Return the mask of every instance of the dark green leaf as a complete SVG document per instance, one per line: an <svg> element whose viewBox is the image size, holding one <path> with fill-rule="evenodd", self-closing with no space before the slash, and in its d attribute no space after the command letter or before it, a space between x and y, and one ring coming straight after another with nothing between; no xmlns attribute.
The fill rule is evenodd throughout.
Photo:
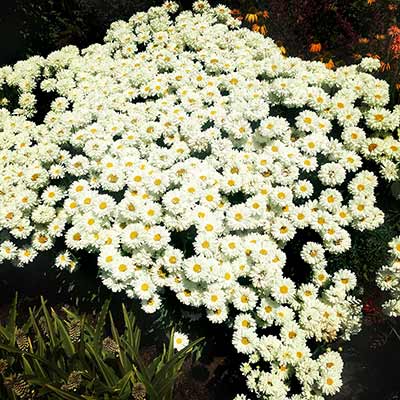
<svg viewBox="0 0 400 400"><path fill-rule="evenodd" d="M12 303L10 309L8 322L7 327L7 329L9 337L9 343L12 347L15 343L16 327L17 305L18 297L18 293L16 292Z"/></svg>
<svg viewBox="0 0 400 400"><path fill-rule="evenodd" d="M110 303L110 299L107 299L104 303L101 310L96 324L93 341L94 341L94 345L98 348L101 348L101 344L102 336L103 334L106 321L106 317L109 307Z"/></svg>

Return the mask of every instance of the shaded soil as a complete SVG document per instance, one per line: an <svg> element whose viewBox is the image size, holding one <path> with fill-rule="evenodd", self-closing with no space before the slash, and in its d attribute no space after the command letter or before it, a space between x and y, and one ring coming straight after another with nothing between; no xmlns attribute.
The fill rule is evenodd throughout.
<svg viewBox="0 0 400 400"><path fill-rule="evenodd" d="M343 375L343 387L340 393L335 396L334 400L400 400L400 374L399 370L400 358L400 337L396 336L400 333L400 325L399 321L378 320L380 318L372 318L371 322L367 319L363 331L344 346L343 356L345 365Z"/></svg>

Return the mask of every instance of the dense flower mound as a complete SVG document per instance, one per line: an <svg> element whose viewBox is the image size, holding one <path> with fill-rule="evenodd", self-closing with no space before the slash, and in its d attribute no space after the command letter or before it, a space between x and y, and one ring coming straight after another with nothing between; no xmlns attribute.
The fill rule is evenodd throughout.
<svg viewBox="0 0 400 400"><path fill-rule="evenodd" d="M19 89L18 108L0 110L0 225L2 229L0 261L12 261L21 266L32 261L39 252L51 249L63 238L66 250L56 256L56 266L74 270L77 249L96 253L103 282L114 291L123 291L142 302L143 309L152 313L161 307L163 291L172 291L183 304L203 309L210 320L233 328L233 344L238 351L249 355L249 362L241 365L251 393L261 399L321 399L338 391L341 385L342 360L336 351L315 350L340 337L347 339L360 328L360 304L353 295L357 279L350 269L338 270L328 264L325 254L339 254L351 248L351 230L371 230L383 223L383 214L375 205L376 175L362 167L365 157L380 163L384 177L394 180L399 156L396 139L376 137L375 133L395 130L400 124L400 107L388 111L388 85L367 73L379 67L379 61L365 58L359 65L329 70L322 64L283 56L273 41L247 29L241 29L223 5L213 9L205 1L196 1L193 12L183 12L173 18L178 6L171 2L111 25L103 45L95 44L81 51L71 45L44 58L37 57L0 69L2 87ZM300 238L305 230L314 232L316 241L306 241L299 255L308 268L306 280L300 281L286 271L287 251L297 232ZM56 95L42 123L34 123L38 88ZM295 377L299 387L294 395L291 383Z"/></svg>

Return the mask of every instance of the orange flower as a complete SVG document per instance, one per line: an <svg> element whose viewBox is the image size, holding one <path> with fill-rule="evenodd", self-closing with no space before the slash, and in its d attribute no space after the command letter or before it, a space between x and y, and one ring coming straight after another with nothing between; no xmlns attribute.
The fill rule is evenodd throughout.
<svg viewBox="0 0 400 400"><path fill-rule="evenodd" d="M260 25L256 24L253 24L251 28L253 30L251 31L259 32L260 30Z"/></svg>
<svg viewBox="0 0 400 400"><path fill-rule="evenodd" d="M388 34L393 37L398 36L400 35L400 28L398 26L395 25L391 26L388 30Z"/></svg>
<svg viewBox="0 0 400 400"><path fill-rule="evenodd" d="M317 53L321 51L322 47L321 43L317 42L318 43L311 43L309 49L310 52L313 53Z"/></svg>
<svg viewBox="0 0 400 400"><path fill-rule="evenodd" d="M388 71L392 68L391 67L390 63L386 63L382 61L381 62L381 68L380 68L382 72L387 71Z"/></svg>
<svg viewBox="0 0 400 400"><path fill-rule="evenodd" d="M399 90L400 90L400 83L399 82L395 84L396 89Z"/></svg>
<svg viewBox="0 0 400 400"><path fill-rule="evenodd" d="M369 0L367 1L369 6L370 5L371 5L375 3L377 1L375 0Z"/></svg>
<svg viewBox="0 0 400 400"><path fill-rule="evenodd" d="M396 11L398 7L396 4L390 3L388 6L388 10L391 11Z"/></svg>
<svg viewBox="0 0 400 400"><path fill-rule="evenodd" d="M269 14L267 10L265 10L262 12L262 16L265 18L269 18Z"/></svg>
<svg viewBox="0 0 400 400"><path fill-rule="evenodd" d="M386 36L383 34L376 34L375 37L377 40L384 40Z"/></svg>
<svg viewBox="0 0 400 400"><path fill-rule="evenodd" d="M357 53L354 53L353 56L354 59L357 60L361 59L362 58L361 54Z"/></svg>
<svg viewBox="0 0 400 400"><path fill-rule="evenodd" d="M326 68L328 69L332 69L336 66L335 65L332 59L331 59L326 63L325 64Z"/></svg>
<svg viewBox="0 0 400 400"><path fill-rule="evenodd" d="M257 14L252 14L248 13L247 15L246 13L245 20L251 24L256 23L258 21L258 17Z"/></svg>
<svg viewBox="0 0 400 400"><path fill-rule="evenodd" d="M359 38L358 42L361 44L368 44L370 40L367 38L361 37L363 38Z"/></svg>
<svg viewBox="0 0 400 400"><path fill-rule="evenodd" d="M232 16L235 17L237 17L241 15L241 11L238 9L233 9L230 11Z"/></svg>
<svg viewBox="0 0 400 400"><path fill-rule="evenodd" d="M369 57L376 59L380 59L380 56L376 54L371 53L367 53L366 56Z"/></svg>
<svg viewBox="0 0 400 400"><path fill-rule="evenodd" d="M259 32L263 35L266 36L268 32L266 27L265 25L261 25L260 28Z"/></svg>

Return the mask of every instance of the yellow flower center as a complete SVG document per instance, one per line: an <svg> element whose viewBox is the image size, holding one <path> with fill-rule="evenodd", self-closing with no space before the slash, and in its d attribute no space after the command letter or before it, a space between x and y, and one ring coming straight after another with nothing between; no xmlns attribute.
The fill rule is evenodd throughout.
<svg viewBox="0 0 400 400"><path fill-rule="evenodd" d="M241 221L243 219L243 215L240 213L236 213L234 217L236 221Z"/></svg>
<svg viewBox="0 0 400 400"><path fill-rule="evenodd" d="M79 233L75 233L73 236L73 240L78 241L82 240L81 239L81 234Z"/></svg>
<svg viewBox="0 0 400 400"><path fill-rule="evenodd" d="M279 290L281 294L287 294L288 292L288 287L285 285L284 285L280 287Z"/></svg>
<svg viewBox="0 0 400 400"><path fill-rule="evenodd" d="M127 270L127 266L124 264L120 264L118 268L120 272L125 272Z"/></svg>
<svg viewBox="0 0 400 400"><path fill-rule="evenodd" d="M197 273L201 272L202 268L200 264L195 264L193 267L193 271Z"/></svg>

